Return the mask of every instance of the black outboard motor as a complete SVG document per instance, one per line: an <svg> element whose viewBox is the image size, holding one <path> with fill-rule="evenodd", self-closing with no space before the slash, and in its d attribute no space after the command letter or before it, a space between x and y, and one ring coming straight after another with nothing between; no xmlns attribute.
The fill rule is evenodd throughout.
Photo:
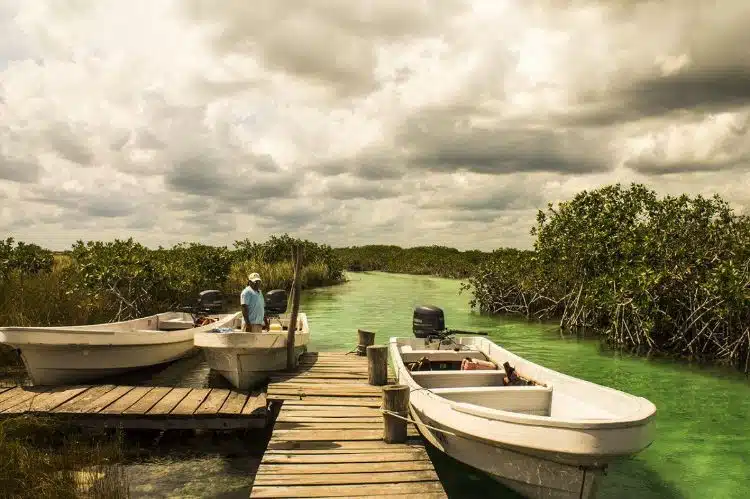
<svg viewBox="0 0 750 499"><path fill-rule="evenodd" d="M222 291L216 290L205 290L200 292L198 296L197 307L200 310L204 310L210 313L218 313L223 309L224 303Z"/></svg>
<svg viewBox="0 0 750 499"><path fill-rule="evenodd" d="M282 289L275 289L267 292L264 297L265 301L265 312L267 316L278 316L286 312L287 309L288 297L286 290Z"/></svg>
<svg viewBox="0 0 750 499"><path fill-rule="evenodd" d="M435 306L428 305L424 306L416 306L413 312L413 334L418 338L426 338L430 335L436 335L445 332L445 322L443 310Z"/></svg>

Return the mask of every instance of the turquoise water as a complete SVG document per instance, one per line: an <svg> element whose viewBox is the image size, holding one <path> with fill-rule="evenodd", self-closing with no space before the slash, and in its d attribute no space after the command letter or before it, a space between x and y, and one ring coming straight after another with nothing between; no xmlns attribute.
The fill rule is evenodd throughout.
<svg viewBox="0 0 750 499"><path fill-rule="evenodd" d="M611 466L601 485L599 497L607 498L746 498L750 487L750 438L747 429L750 418L750 383L745 376L727 369L698 367L667 360L653 360L617 354L603 347L596 340L562 336L556 326L476 315L469 309L467 293L459 294L460 282L446 279L376 273L349 274L350 282L339 286L311 291L303 295L301 307L308 314L313 334L313 350L352 350L357 344L357 327L376 332L376 342L383 343L391 336L411 336L411 311L416 304L433 304L444 309L448 328L488 331L493 341L532 361L574 376L648 398L658 407L655 443L633 459ZM437 454L438 471L452 497L517 497L512 493L470 469Z"/></svg>

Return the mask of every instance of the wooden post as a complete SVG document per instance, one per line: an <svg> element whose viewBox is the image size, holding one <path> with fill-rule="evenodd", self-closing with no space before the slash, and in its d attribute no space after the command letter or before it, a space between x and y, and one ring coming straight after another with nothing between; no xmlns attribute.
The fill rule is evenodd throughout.
<svg viewBox="0 0 750 499"><path fill-rule="evenodd" d="M295 249L295 255L293 282L292 289L292 307L288 329L287 344L287 370L291 371L296 368L296 359L294 354L295 350L295 337L301 290L301 277L300 273L302 258L302 248L299 244Z"/></svg>
<svg viewBox="0 0 750 499"><path fill-rule="evenodd" d="M366 355L366 348L374 344L375 333L360 329L358 329L358 340L357 355L364 356Z"/></svg>
<svg viewBox="0 0 750 499"><path fill-rule="evenodd" d="M366 348L366 353L368 361L368 380L370 385L381 386L387 384L388 370L388 353L387 346L381 345L371 345Z"/></svg>
<svg viewBox="0 0 750 499"><path fill-rule="evenodd" d="M383 409L397 414L404 418L408 417L409 399L410 392L408 386L404 385L388 385L383 388ZM384 412L384 433L383 440L387 443L402 443L406 441L407 435L407 421Z"/></svg>

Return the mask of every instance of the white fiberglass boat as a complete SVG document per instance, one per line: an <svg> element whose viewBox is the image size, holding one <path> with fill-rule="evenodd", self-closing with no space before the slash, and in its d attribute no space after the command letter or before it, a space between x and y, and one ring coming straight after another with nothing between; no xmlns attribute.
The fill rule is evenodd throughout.
<svg viewBox="0 0 750 499"><path fill-rule="evenodd" d="M196 328L191 314L180 312L167 312L127 321L79 326L41 327L0 327L0 342L18 350L31 380L34 385L57 385L78 383L172 361L184 356L194 349L193 337L196 332L222 327L234 319L235 313L208 316L216 321Z"/></svg>
<svg viewBox="0 0 750 499"><path fill-rule="evenodd" d="M436 447L452 457L484 472L528 498L594 498L600 473L614 460L633 455L650 445L654 437L655 406L648 400L566 375L530 362L502 348L486 338L474 336L439 341L432 338L390 338L389 351L398 382L410 387L410 412L423 436ZM504 363L520 376L515 383L507 383Z"/></svg>
<svg viewBox="0 0 750 499"><path fill-rule="evenodd" d="M194 341L196 346L202 349L210 368L218 372L236 388L242 390L248 390L266 381L271 373L285 369L287 364L287 337L290 318L288 314L284 314L270 320L269 330L259 333L242 332L242 314L238 313L234 320L229 323L226 331L218 332L207 331L196 334ZM306 313L298 313L294 344L296 358L306 351L310 337L310 330Z"/></svg>

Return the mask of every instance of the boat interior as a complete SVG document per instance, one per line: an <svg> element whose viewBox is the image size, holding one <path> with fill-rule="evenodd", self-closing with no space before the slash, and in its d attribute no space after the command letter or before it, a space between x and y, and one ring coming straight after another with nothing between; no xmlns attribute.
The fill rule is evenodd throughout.
<svg viewBox="0 0 750 499"><path fill-rule="evenodd" d="M269 329L263 331L268 332L279 332L288 331L289 328L290 318L288 314L283 314L275 316L269 317ZM226 327L241 331L243 326L243 317L241 313L238 313L230 323L228 323ZM298 315L297 330L299 333L305 329L305 319L303 314Z"/></svg>
<svg viewBox="0 0 750 499"><path fill-rule="evenodd" d="M466 403L493 409L540 416L550 416L552 401L552 388L538 384L530 380L522 380L516 385L506 385L506 373L502 366L498 366L480 350L472 349L459 351L451 350L438 350L414 349L408 345L400 346L402 358L414 381L431 392L453 402ZM461 369L466 358L492 363L493 367L483 366L477 369Z"/></svg>

